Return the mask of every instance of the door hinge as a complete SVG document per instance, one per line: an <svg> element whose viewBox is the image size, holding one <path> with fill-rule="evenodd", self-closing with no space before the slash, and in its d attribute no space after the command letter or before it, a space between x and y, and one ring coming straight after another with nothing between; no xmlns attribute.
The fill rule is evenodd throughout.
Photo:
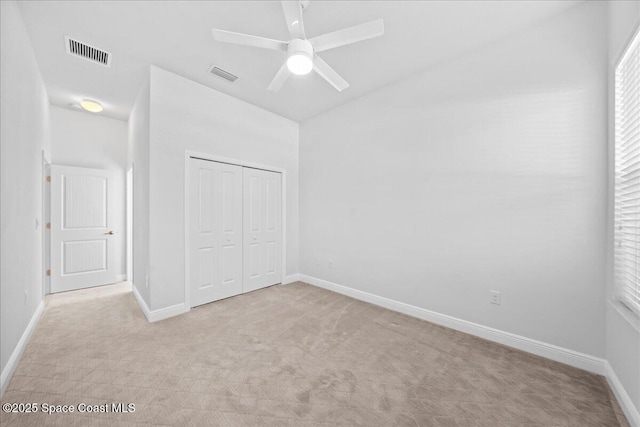
<svg viewBox="0 0 640 427"><path fill-rule="evenodd" d="M51 270L49 269L46 270L46 275L49 276L51 276Z"/></svg>
<svg viewBox="0 0 640 427"><path fill-rule="evenodd" d="M51 228L51 223L48 222L46 225L46 228L49 229Z"/></svg>
<svg viewBox="0 0 640 427"><path fill-rule="evenodd" d="M49 182L51 181L51 176L48 175L46 178L46 181Z"/></svg>

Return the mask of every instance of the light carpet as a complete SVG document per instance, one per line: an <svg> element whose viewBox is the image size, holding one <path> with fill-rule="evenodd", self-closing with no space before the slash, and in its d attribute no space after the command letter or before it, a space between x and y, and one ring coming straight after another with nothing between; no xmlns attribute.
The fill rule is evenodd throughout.
<svg viewBox="0 0 640 427"><path fill-rule="evenodd" d="M252 426L364 425L369 426L628 426L603 377L346 297L299 282L290 285L276 286L195 308L190 313L152 324L147 322L126 283L48 296L46 308L1 402L31 402L61 405L135 403L134 413L0 414L2 426L29 425L91 426L95 425Z"/></svg>

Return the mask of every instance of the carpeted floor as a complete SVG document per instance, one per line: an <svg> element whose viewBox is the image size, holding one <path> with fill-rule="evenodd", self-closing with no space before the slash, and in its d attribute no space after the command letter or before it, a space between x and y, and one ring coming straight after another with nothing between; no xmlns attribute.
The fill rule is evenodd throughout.
<svg viewBox="0 0 640 427"><path fill-rule="evenodd" d="M140 423L179 426L266 426L349 425L384 426L613 426L628 425L611 396L604 378L298 282L290 285L276 286L192 309L190 313L153 324L147 322L126 283L49 296L46 308L1 402L33 402L59 405L135 403L134 413L0 414L1 425L128 425Z"/></svg>

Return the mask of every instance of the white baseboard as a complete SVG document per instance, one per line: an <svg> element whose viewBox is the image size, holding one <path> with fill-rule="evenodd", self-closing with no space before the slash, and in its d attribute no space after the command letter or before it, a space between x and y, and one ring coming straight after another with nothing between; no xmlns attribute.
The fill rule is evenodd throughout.
<svg viewBox="0 0 640 427"><path fill-rule="evenodd" d="M605 360L600 358L514 334L478 324L461 319L390 299L340 285L320 279L301 274L298 280L363 301L456 330L511 347L601 375L605 375Z"/></svg>
<svg viewBox="0 0 640 427"><path fill-rule="evenodd" d="M639 408L636 407L611 366L606 360L605 362L605 367L606 377L611 388L622 409L626 416L629 423L632 427L640 427L640 415Z"/></svg>
<svg viewBox="0 0 640 427"><path fill-rule="evenodd" d="M293 274L291 275L285 276L282 283L283 285L293 283L300 280L300 274Z"/></svg>
<svg viewBox="0 0 640 427"><path fill-rule="evenodd" d="M145 316L149 322L155 322L179 315L185 313L189 311L189 309L185 303L182 303L159 309L154 310L150 310L150 309L142 297L139 293L135 286L132 286L133 293Z"/></svg>
<svg viewBox="0 0 640 427"><path fill-rule="evenodd" d="M44 310L44 301L41 301L33 315L20 339L17 344L0 376L0 395L1 397L4 393L18 364L31 335L33 332Z"/></svg>
<svg viewBox="0 0 640 427"><path fill-rule="evenodd" d="M132 287L132 291L137 302L144 314L148 321L149 321L150 315L150 310L146 303L142 297L139 293L135 285L135 283Z"/></svg>

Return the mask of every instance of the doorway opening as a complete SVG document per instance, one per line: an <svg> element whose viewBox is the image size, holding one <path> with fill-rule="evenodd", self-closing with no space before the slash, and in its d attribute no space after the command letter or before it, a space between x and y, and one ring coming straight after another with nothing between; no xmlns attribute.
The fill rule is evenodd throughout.
<svg viewBox="0 0 640 427"><path fill-rule="evenodd" d="M132 283L133 281L133 208L133 164L130 169L127 170L126 177L126 280Z"/></svg>
<svg viewBox="0 0 640 427"><path fill-rule="evenodd" d="M49 271L50 293L56 293L116 283L124 279L121 274L123 250L121 236L122 220L117 220L123 206L122 177L114 170L57 165L50 165L49 183L50 187L50 219L47 225L50 242L50 267Z"/></svg>

